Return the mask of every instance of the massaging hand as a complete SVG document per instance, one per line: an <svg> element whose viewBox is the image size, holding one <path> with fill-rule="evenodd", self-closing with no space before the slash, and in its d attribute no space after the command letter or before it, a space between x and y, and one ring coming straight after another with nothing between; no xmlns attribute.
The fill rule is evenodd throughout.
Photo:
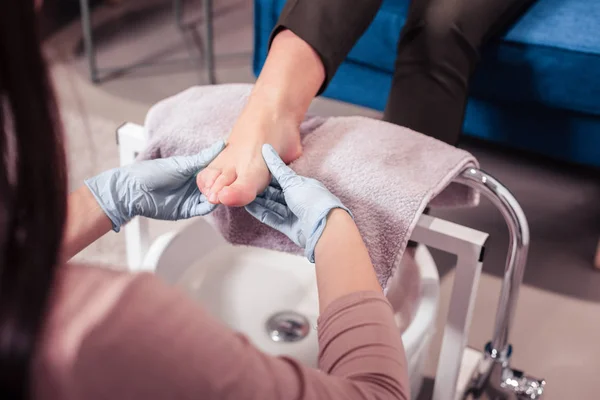
<svg viewBox="0 0 600 400"><path fill-rule="evenodd" d="M314 262L314 254L316 245L324 230L327 216L332 209L340 208L350 212L325 186L316 180L298 175L282 161L272 146L264 144L262 150L262 155L273 177L271 185L250 204L246 206L246 210L253 216L267 225L283 233L299 246L305 249L305 254L310 262Z"/></svg>
<svg viewBox="0 0 600 400"><path fill-rule="evenodd" d="M195 182L196 174L207 166L225 147L225 143L221 141L195 155L189 156L181 156L145 161L110 170L85 181L85 183L113 224L113 230L118 232L121 226L136 216L142 216L155 219L168 220L179 220L207 214L214 210L217 206L210 204L200 192Z"/></svg>

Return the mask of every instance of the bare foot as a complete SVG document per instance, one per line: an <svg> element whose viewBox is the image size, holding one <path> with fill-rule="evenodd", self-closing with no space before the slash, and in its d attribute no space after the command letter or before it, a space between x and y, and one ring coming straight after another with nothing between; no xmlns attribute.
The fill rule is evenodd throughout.
<svg viewBox="0 0 600 400"><path fill-rule="evenodd" d="M270 174L262 156L262 145L266 143L271 144L279 154L283 161L287 163L292 162L302 154L298 125L291 120L279 121L273 118L261 118L245 110L236 123L229 137L227 146L212 163L197 176L197 184L201 192L214 204L221 203L228 206L245 206L254 200L257 194L261 193L268 185L270 181Z"/></svg>

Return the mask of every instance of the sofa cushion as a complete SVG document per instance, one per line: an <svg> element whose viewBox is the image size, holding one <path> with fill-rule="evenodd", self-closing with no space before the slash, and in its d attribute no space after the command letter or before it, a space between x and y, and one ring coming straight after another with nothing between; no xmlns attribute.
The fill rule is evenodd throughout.
<svg viewBox="0 0 600 400"><path fill-rule="evenodd" d="M490 44L485 50L471 88L472 95L484 99L543 104L550 107L600 115L600 31L597 27L600 20L600 0L537 0L522 18L511 27L500 41ZM393 72L397 40L407 15L409 0L385 0L373 23L348 56L347 60L389 73ZM274 0L276 17L287 0Z"/></svg>

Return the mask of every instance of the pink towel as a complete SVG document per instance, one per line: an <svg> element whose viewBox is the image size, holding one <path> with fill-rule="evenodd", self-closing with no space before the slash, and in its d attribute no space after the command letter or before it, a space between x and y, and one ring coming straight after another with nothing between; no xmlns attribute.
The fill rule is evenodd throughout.
<svg viewBox="0 0 600 400"><path fill-rule="evenodd" d="M323 183L353 212L356 222L368 248L381 285L385 288L398 266L410 235L426 205L460 207L477 205L478 195L468 187L450 183L465 167L478 165L473 156L466 152L403 127L364 117L307 117L301 126L303 155L290 166L299 174L315 178ZM139 157L145 159L192 154L227 136L246 102L252 85L218 85L192 88L158 103L149 112L144 126L151 144ZM254 246L298 254L303 252L285 236L254 219L242 208L229 208L221 206L213 214L218 228L226 239L233 244Z"/></svg>

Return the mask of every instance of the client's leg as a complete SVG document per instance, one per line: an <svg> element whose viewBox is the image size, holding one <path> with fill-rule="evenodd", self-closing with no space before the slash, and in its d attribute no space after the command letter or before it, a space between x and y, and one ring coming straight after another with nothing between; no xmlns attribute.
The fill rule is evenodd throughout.
<svg viewBox="0 0 600 400"><path fill-rule="evenodd" d="M462 126L468 91L468 82L478 61L480 47L515 20L535 0L412 0L408 17L399 42L396 66L391 90L384 116L386 121L404 126L454 145L458 142Z"/></svg>
<svg viewBox="0 0 600 400"><path fill-rule="evenodd" d="M213 201L232 206L246 205L268 184L269 174L262 160L260 149L263 143L270 143L279 151L284 161L291 162L300 155L301 149L298 137L298 128L315 94L324 90L343 60L373 19L383 0L363 0L349 7L347 0L288 0L279 18L267 60L258 80L248 105L231 133L228 147L209 167L198 176L199 189Z"/></svg>
<svg viewBox="0 0 600 400"><path fill-rule="evenodd" d="M291 162L300 156L302 151L299 135L299 126L313 98L323 83L324 77L323 65L314 50L305 42L289 31L283 31L275 37L263 70L243 111L230 134L227 147L197 178L198 188L214 203L221 203L231 206L242 206L251 202L269 183L269 173L261 154L262 145L266 143L273 145L285 162Z"/></svg>
<svg viewBox="0 0 600 400"><path fill-rule="evenodd" d="M412 0L407 20L398 43L396 66L390 93L384 116L386 121L405 126L453 145L457 144L461 132L468 91L468 82L478 62L480 47L515 20L534 0L490 0L486 1L468 0ZM415 242L409 241L409 247L417 246Z"/></svg>

